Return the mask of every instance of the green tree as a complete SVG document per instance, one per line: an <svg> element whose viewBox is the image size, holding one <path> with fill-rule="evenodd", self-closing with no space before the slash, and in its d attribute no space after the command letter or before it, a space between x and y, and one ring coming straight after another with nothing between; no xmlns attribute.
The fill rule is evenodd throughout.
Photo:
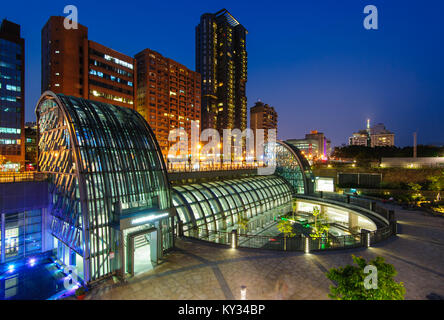
<svg viewBox="0 0 444 320"><path fill-rule="evenodd" d="M326 243L328 243L328 235L330 227L327 221L327 215L323 212L317 207L313 207L313 213L312 213L315 218L315 224L310 235L311 238L316 239L326 239ZM321 241L319 241L319 247L321 247Z"/></svg>
<svg viewBox="0 0 444 320"><path fill-rule="evenodd" d="M421 185L416 183L410 182L408 184L410 188L413 192L411 196L412 199L417 205L418 201L423 200L424 198L420 192L420 191L422 188L422 186Z"/></svg>
<svg viewBox="0 0 444 320"><path fill-rule="evenodd" d="M439 200L440 196L440 192L444 187L444 170L438 175L436 175L427 177L427 180L430 182L429 189L433 191L437 191L437 200Z"/></svg>
<svg viewBox="0 0 444 320"><path fill-rule="evenodd" d="M319 238L323 236L323 235L328 236L329 224L328 226L327 219L327 215L323 212L317 207L313 207L313 213L312 213L315 218L315 224L313 228L313 233L310 235L314 238Z"/></svg>
<svg viewBox="0 0 444 320"><path fill-rule="evenodd" d="M291 222L287 220L282 220L278 223L277 228L280 232L284 234L284 250L286 250L286 241L287 237L293 237L297 234L293 233L293 226Z"/></svg>
<svg viewBox="0 0 444 320"><path fill-rule="evenodd" d="M393 278L398 274L393 265L384 262L384 258L379 256L368 262L363 258L352 255L353 261L357 266L352 265L348 265L344 267L334 268L330 269L326 274L327 278L336 283L336 286L330 286L330 292L329 297L338 300L403 300L406 292L402 282L397 283ZM366 289L364 279L371 274L364 273L364 269L368 264L376 267L377 273L377 289Z"/></svg>

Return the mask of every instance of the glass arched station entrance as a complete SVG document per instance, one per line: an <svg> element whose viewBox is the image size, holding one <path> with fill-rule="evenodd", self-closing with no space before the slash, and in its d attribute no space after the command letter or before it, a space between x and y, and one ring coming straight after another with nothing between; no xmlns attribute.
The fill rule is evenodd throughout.
<svg viewBox="0 0 444 320"><path fill-rule="evenodd" d="M172 247L172 220L174 216L165 165L159 147L152 131L146 122L136 111L108 104L57 94L46 91L37 103L36 112L39 129L39 170L50 175L51 215L50 227L58 258L66 265L74 265L79 276L87 283L116 273L123 275L136 273L152 267L164 251Z"/></svg>

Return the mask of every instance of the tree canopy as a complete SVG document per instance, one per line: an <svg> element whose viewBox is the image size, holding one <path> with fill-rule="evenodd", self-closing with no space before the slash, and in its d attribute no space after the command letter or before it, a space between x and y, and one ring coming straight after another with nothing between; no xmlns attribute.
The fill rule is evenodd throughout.
<svg viewBox="0 0 444 320"><path fill-rule="evenodd" d="M363 258L352 255L353 261L357 266L352 265L348 265L344 267L334 268L330 269L326 274L327 278L335 282L337 286L330 286L330 292L329 297L338 300L403 300L406 291L402 282L398 283L393 278L398 274L393 265L384 262L384 258L379 256L368 262ZM376 276L376 289L366 288L365 281L368 276ZM365 273L365 268L369 265L373 266L376 270L376 274Z"/></svg>

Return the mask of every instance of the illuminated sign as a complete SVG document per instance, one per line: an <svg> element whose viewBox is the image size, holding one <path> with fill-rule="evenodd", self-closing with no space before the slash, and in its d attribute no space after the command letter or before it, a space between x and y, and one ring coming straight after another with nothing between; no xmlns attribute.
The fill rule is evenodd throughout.
<svg viewBox="0 0 444 320"><path fill-rule="evenodd" d="M323 178L317 177L315 183L315 191L319 191L334 192L334 178Z"/></svg>
<svg viewBox="0 0 444 320"><path fill-rule="evenodd" d="M165 217L166 217L170 214L167 213L163 213L165 214L157 215L152 215L138 218L131 220L131 225L143 223L159 219Z"/></svg>

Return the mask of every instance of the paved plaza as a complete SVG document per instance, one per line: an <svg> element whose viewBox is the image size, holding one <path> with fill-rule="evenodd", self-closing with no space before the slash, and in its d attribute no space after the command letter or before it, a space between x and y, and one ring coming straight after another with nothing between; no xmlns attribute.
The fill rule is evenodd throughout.
<svg viewBox="0 0 444 320"><path fill-rule="evenodd" d="M406 290L406 299L426 299L431 292L444 297L444 218L430 216L419 211L407 211L393 205L398 223L398 236L380 243L368 249L363 248L306 254L299 252L286 252L251 249L231 249L220 245L191 240L178 240L174 251L167 255L159 266L152 270L131 279L126 283L115 284L110 280L91 290L85 299L177 299L182 300L205 299L240 299L240 286L247 286L247 299L328 299L329 287L332 283L326 278L325 273L330 267L337 267L352 263L351 253L370 260L378 255L383 256L387 262L393 264L398 272L396 280L404 283Z"/></svg>

